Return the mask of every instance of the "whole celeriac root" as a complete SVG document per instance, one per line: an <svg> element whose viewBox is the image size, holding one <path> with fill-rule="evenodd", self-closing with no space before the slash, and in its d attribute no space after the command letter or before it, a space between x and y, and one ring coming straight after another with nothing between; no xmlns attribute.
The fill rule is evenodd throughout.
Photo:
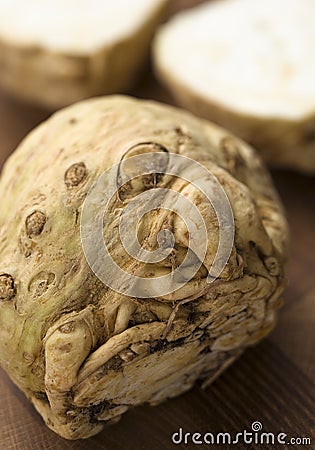
<svg viewBox="0 0 315 450"><path fill-rule="evenodd" d="M246 348L266 336L274 326L285 283L285 267L287 240L287 227L283 212L269 175L256 154L249 146L221 128L174 108L156 103L117 96L88 100L64 109L34 130L22 143L5 165L0 182L1 209L0 216L0 362L11 378L30 399L51 429L67 439L87 438L100 431L104 423L116 421L129 407L147 402L153 405L189 390L198 378L210 383ZM92 210L82 208L94 184L104 172L116 164L120 172L128 167L137 175L138 166L126 165L131 155L156 154L163 155L165 173L141 175L123 185L111 199L103 219L103 237L121 269L152 282L152 291L148 295L130 296L110 288L91 270L82 247L80 228L83 213L91 215L90 233L95 220ZM166 198L175 192L198 209L208 230L208 239L204 241L205 254L198 271L176 291L163 293L163 283L155 293L153 279L181 267L197 229L188 234L184 221L168 209L156 208L143 216L137 229L138 240L149 251L154 251L163 231L173 234L173 250L163 259L151 264L133 257L123 247L118 225L128 207L141 195L157 192L163 188ZM204 194L181 175L172 176L168 167L173 156L199 161L219 182L226 194L234 216L235 235L223 270L211 284L206 281L217 251L220 231L214 208L207 204ZM196 264L199 258L195 256L186 262L185 271ZM96 244L93 254L96 260L101 250ZM188 221L191 211L185 209L183 215ZM103 181L110 187L109 171ZM108 284L118 279L114 272ZM107 192L100 190L100 202Z"/></svg>

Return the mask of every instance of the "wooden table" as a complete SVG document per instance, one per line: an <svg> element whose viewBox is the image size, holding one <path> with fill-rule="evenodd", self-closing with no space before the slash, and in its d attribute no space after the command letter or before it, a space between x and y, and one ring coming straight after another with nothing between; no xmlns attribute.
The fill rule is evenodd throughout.
<svg viewBox="0 0 315 450"><path fill-rule="evenodd" d="M290 437L310 437L314 439L315 386L314 382L315 370L314 348L315 342L315 178L307 177L289 172L273 171L273 177L287 210L291 233L290 283L285 295L286 303L281 312L279 323L272 335L255 347L250 349L209 388L202 390L197 386L187 394L156 407L142 406L128 412L118 424L108 427L99 435L86 441L71 442L58 437L44 425L41 419L19 390L12 384L4 372L0 369L0 450L79 450L83 449L124 450L160 450L176 448L196 449L201 448L227 448L226 446L184 445L172 445L171 436L182 427L185 432L228 432L233 434L250 429L252 422L259 421L266 432L284 432ZM0 98L0 166L27 132L49 115L48 113L19 103L1 93ZM166 92L155 83L151 75L145 75L133 93L141 97L149 97L166 102L171 102ZM310 445L288 445L260 446L239 444L232 447L237 449L280 448L311 448Z"/></svg>

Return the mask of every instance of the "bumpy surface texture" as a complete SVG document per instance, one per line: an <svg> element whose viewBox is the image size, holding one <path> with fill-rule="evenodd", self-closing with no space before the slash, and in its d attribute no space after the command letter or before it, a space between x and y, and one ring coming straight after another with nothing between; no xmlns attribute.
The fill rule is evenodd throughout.
<svg viewBox="0 0 315 450"><path fill-rule="evenodd" d="M122 92L131 87L148 57L150 41L157 26L164 16L168 0L133 0L131 9L129 0L64 0L33 0L31 4L22 0L0 0L0 85L18 97L45 107L54 109L94 95Z"/></svg>
<svg viewBox="0 0 315 450"><path fill-rule="evenodd" d="M199 377L207 385L217 376L248 346L262 339L273 327L284 287L287 229L282 210L268 174L251 148L221 128L171 107L124 97L109 97L85 101L57 113L28 136L5 165L0 183L1 206L0 219L0 362L12 379L29 397L50 428L68 439L88 437L100 431L104 422L117 420L130 406L148 402L153 405L188 390ZM209 285L204 281L218 244L218 229L214 211L204 217L210 234L205 260L195 277L175 294L151 298L130 298L112 291L99 281L87 264L80 241L80 219L83 203L92 185L104 171L132 152L160 151L161 146L169 152L189 157L200 162L216 176L227 194L234 214L235 240L228 262L219 278ZM163 186L182 193L204 211L203 199L195 187L177 177L163 176L150 181L146 179L131 185L111 202L112 221L108 221L106 234L122 267L149 278L179 266L188 245L188 239L175 215L168 211L158 210L144 217L139 233L141 241L155 242L160 229L170 229L174 236L174 251L169 259L148 268L145 263L134 263L123 253L115 231L119 218L131 199L141 191Z"/></svg>
<svg viewBox="0 0 315 450"><path fill-rule="evenodd" d="M258 0L225 0L209 2L177 15L159 30L154 46L154 56L156 71L160 79L171 91L178 103L200 116L220 124L252 144L260 151L265 160L274 165L287 167L315 174L315 96L313 86L315 66L312 61L314 37L315 5L312 0L267 0L262 3Z"/></svg>

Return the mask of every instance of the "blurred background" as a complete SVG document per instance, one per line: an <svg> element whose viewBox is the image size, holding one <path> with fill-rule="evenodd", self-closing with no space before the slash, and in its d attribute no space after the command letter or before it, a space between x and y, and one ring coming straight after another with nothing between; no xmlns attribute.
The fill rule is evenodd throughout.
<svg viewBox="0 0 315 450"><path fill-rule="evenodd" d="M278 325L270 337L248 351L211 386L204 391L197 386L191 392L154 408L143 406L128 412L119 423L108 428L99 435L86 441L74 442L65 441L46 428L34 409L0 369L0 450L85 449L131 450L140 449L162 450L175 447L171 442L171 435L181 427L188 431L237 432L249 427L253 421L259 420L267 431L284 432L291 436L310 436L314 428L315 392L315 362L314 358L315 338L314 329L315 321L315 181L313 177L282 170L271 170L273 180L285 206L291 231L291 244L289 270L289 285L284 295L285 303L281 311ZM50 115L51 111L18 100L2 89L0 93L0 167L28 132ZM148 62L137 83L126 93L143 98L148 98L173 104L171 97L155 80ZM168 14L200 4L202 0L171 0ZM197 448L192 443L178 448ZM237 448L250 448L240 444ZM251 448L260 448L252 444Z"/></svg>

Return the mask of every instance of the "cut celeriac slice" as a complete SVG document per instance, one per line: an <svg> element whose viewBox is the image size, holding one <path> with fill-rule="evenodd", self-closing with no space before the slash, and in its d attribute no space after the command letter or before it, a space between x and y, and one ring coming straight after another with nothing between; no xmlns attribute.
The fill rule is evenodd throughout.
<svg viewBox="0 0 315 450"><path fill-rule="evenodd" d="M315 90L314 86L315 72L314 52L315 38L315 2L311 0L267 0L263 2L256 0L224 0L219 2L210 2L177 15L161 29L155 41L154 48L155 65L158 76L169 88L179 103L197 114L227 127L258 148L266 160L274 165L285 166L315 173Z"/></svg>
<svg viewBox="0 0 315 450"><path fill-rule="evenodd" d="M168 0L133 0L132 4L127 0L72 0L62 1L34 0L27 2L20 0L0 0L0 85L17 96L42 105L56 108L93 95L123 91L132 85L147 55L150 42L155 29L163 16Z"/></svg>

